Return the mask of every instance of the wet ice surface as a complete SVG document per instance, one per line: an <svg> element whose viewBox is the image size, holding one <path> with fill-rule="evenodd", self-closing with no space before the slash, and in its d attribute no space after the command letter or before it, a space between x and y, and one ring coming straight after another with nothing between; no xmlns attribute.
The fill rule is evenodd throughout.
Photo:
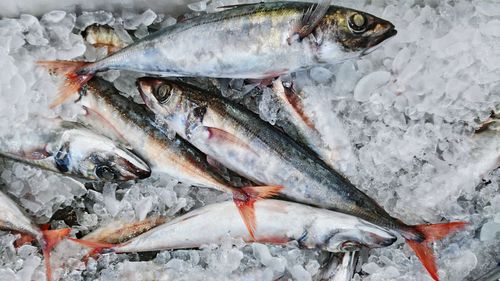
<svg viewBox="0 0 500 281"><path fill-rule="evenodd" d="M336 1L336 4L359 9L389 20L397 26L398 34L375 51L359 60L296 74L296 82L305 98L306 112L312 116L325 143L348 143L338 151L340 171L397 217L408 223L439 222L443 220L463 220L471 222L470 228L434 244L442 280L472 280L495 266L500 258L500 170L490 171L500 146L498 134L479 141L471 137L475 127L489 116L491 110L500 104L500 63L499 34L500 9L495 1L404 1L378 0L365 5L365 1ZM28 137L36 129L29 125L33 116L57 117L74 120L80 111L79 106L70 103L50 111L48 106L55 96L58 82L44 70L33 65L36 60L85 58L91 60L104 56L104 49L95 49L84 42L78 33L92 23L113 25L125 40L147 35L147 25L157 28L175 23L174 18L148 10L138 13L126 12L114 14L104 11L76 15L58 11L48 13L39 19L29 15L0 20L0 106L0 138L2 145L16 143L16 139ZM46 223L54 215L53 226L71 225L83 234L115 219L131 220L157 214L171 216L208 203L224 200L226 195L204 189L195 189L177 184L175 180L156 176L136 184L94 184L92 190L86 190L78 183L58 175L2 160L1 167L2 190L12 195L37 223ZM176 280L180 278L192 280L211 279L271 280L280 276L297 280L309 280L319 272L320 252L279 246L247 245L229 239L220 245L209 245L200 250L187 250L146 254L107 254L85 265L75 260L75 265L54 270L66 280L138 280L138 272L148 273L142 279ZM355 280L431 280L412 251L402 241L390 247L373 251ZM0 276L2 280L44 280L43 267L39 251L33 246L13 247L14 235L5 233L0 236ZM265 120L279 124L283 122L272 97L265 92L252 106ZM129 95L137 97L131 73L109 72L104 76ZM190 5L190 17L205 10L214 11L218 5L237 3L219 0ZM74 212L74 218L67 217L68 205ZM233 99L241 100L243 95L233 92Z"/></svg>

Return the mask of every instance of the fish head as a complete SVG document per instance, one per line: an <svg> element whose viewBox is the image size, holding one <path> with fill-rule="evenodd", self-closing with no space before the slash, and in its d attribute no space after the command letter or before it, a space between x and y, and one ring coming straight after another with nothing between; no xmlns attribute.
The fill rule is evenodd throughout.
<svg viewBox="0 0 500 281"><path fill-rule="evenodd" d="M194 96L194 92L180 83L176 81L166 79L148 78L139 78L136 83L142 98L147 107L156 114L157 118L167 123L169 128L179 133L183 132L188 125L188 123L197 122L197 119L201 114L199 109L201 104Z"/></svg>
<svg viewBox="0 0 500 281"><path fill-rule="evenodd" d="M354 228L346 229L337 231L330 236L326 244L326 250L330 252L346 252L358 250L363 247L372 248L386 247L394 243L398 239L395 235L377 226L363 223Z"/></svg>
<svg viewBox="0 0 500 281"><path fill-rule="evenodd" d="M73 174L79 177L91 180L112 181L123 181L146 178L150 176L151 172L150 168L143 160L133 153L110 139L100 135L96 134L89 130L81 128L65 132L56 153L54 155L54 161L57 169L63 173Z"/></svg>
<svg viewBox="0 0 500 281"><path fill-rule="evenodd" d="M319 59L327 62L335 57L335 60L344 58L345 59L362 56L374 50L380 43L397 34L395 26L390 22L367 13L345 8L331 8L329 12L319 24L315 34L318 39L318 51Z"/></svg>

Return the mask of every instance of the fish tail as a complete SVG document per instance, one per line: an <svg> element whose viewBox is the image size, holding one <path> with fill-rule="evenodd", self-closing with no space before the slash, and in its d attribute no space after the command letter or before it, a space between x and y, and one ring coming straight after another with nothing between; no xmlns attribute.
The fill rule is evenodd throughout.
<svg viewBox="0 0 500 281"><path fill-rule="evenodd" d="M53 108L61 104L66 100L72 95L79 91L85 83L86 84L94 75L94 73L84 69L88 66L93 62L71 61L38 61L37 64L44 67L49 70L50 73L60 76L64 76L66 78L64 83L59 87L59 94L57 98L50 104L50 108Z"/></svg>
<svg viewBox="0 0 500 281"><path fill-rule="evenodd" d="M46 271L46 276L48 281L52 281L52 276L50 259L50 255L52 250L59 242L70 234L71 229L67 228L62 229L52 230L42 230L43 238L43 244L42 249Z"/></svg>
<svg viewBox="0 0 500 281"><path fill-rule="evenodd" d="M258 200L266 198L271 197L279 193L283 188L282 186L252 186L250 187L244 187L239 189L235 189L233 193L233 199L247 228L252 239L256 240L255 239L256 219L255 214L254 203Z"/></svg>
<svg viewBox="0 0 500 281"><path fill-rule="evenodd" d="M82 258L82 262L83 260L84 264L87 264L90 258L92 258L96 259L96 258L103 250L103 248L97 247L92 249Z"/></svg>
<svg viewBox="0 0 500 281"><path fill-rule="evenodd" d="M468 222L449 222L451 223L429 224L425 224L409 227L408 230L401 231L402 236L403 236L408 244L412 249L428 272L434 280L439 281L439 277L437 271L437 267L435 257L432 249L429 243L439 240L456 231L466 226Z"/></svg>

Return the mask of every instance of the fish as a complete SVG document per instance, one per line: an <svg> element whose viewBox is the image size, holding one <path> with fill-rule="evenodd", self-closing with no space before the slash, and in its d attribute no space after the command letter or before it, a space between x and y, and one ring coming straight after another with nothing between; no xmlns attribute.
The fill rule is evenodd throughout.
<svg viewBox="0 0 500 281"><path fill-rule="evenodd" d="M34 135L21 141L19 149L11 149L6 144L0 153L1 156L25 163L36 167L74 177L88 180L111 181L124 181L148 178L151 172L149 166L139 157L122 145L87 128L79 123L55 119L44 119L39 126L44 129ZM32 143L33 139L37 139L36 143Z"/></svg>
<svg viewBox="0 0 500 281"><path fill-rule="evenodd" d="M121 95L110 82L96 78L88 82L84 91L80 95L79 102L86 111L86 119L95 127L100 127L122 140L132 147L136 153L145 159L152 168L153 172L167 174L186 184L202 187L213 188L233 195L233 200L238 207L251 235L253 235L255 224L253 205L256 200L272 196L280 191L281 186L251 186L237 187L226 179L208 162L207 157L196 148L181 138L177 137L170 139L156 122L154 116L145 106L137 104Z"/></svg>
<svg viewBox="0 0 500 281"><path fill-rule="evenodd" d="M256 226L254 239L250 236L240 218L235 205L228 201L207 205L189 212L121 244L98 243L72 238L67 238L74 242L94 248L107 248L117 253L154 251L178 249L198 248L204 245L219 243L228 236L248 242L253 242L273 244L286 244L291 243L301 248L312 249L319 249L331 252L348 252L363 247L375 248L388 246L396 241L397 237L383 228L353 216L324 209L317 208L293 202L271 199L263 199L255 203Z"/></svg>
<svg viewBox="0 0 500 281"><path fill-rule="evenodd" d="M285 82L278 78L272 82L271 88L274 95L278 98L278 102L282 111L286 115L286 119L293 127L297 136L295 140L302 143L315 152L320 159L330 167L334 169L338 166L337 159L337 153L335 148L331 149L330 147L335 147L335 144L326 144L324 141L311 116L304 111L304 105L302 101L302 97L295 90L292 82Z"/></svg>
<svg viewBox="0 0 500 281"><path fill-rule="evenodd" d="M138 89L145 103L156 115L159 120L202 151L228 168L257 183L279 185L284 186L279 195L289 200L346 213L356 216L375 224L399 233L416 253L429 273L435 280L439 280L434 256L429 244L465 226L466 222L455 222L436 224L408 225L387 213L378 203L356 187L346 178L323 162L318 157L295 142L291 138L243 107L215 94L175 81L164 79L145 77L137 80Z"/></svg>
<svg viewBox="0 0 500 281"><path fill-rule="evenodd" d="M70 234L70 229L68 228L52 230L42 229L34 224L23 212L12 199L2 192L0 192L0 229L3 230L16 232L34 239L38 242L42 249L46 271L46 277L48 281L51 281L51 272L50 255L51 251L59 242Z"/></svg>
<svg viewBox="0 0 500 281"><path fill-rule="evenodd" d="M364 12L342 7L330 5L330 1L322 1L317 6L312 3L280 1L251 4L235 5L216 13L201 15L161 29L100 60L93 62L71 61L39 61L38 64L46 68L51 72L65 77L65 81L61 85L58 98L52 103L52 107L57 106L79 89L97 73L109 70L125 70L145 73L166 77L198 76L220 78L265 79L310 68L314 66L335 64L345 60L362 56L374 50L379 44L397 33L393 23Z"/></svg>

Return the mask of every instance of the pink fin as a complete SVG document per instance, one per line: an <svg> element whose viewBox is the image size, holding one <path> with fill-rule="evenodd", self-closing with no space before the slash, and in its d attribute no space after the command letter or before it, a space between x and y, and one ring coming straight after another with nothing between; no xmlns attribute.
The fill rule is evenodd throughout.
<svg viewBox="0 0 500 281"><path fill-rule="evenodd" d="M298 35L298 39L301 40L311 34L316 27L327 12L330 6L331 0L321 0L317 5L313 5L307 10L306 10L301 19L297 25L292 32L291 36L288 39L288 43L291 44L294 35Z"/></svg>
<svg viewBox="0 0 500 281"><path fill-rule="evenodd" d="M65 82L59 88L59 96L54 100L50 106L51 109L61 104L66 100L72 95L78 92L82 87L85 84L95 75L91 73L87 74L77 74L76 72L81 68L90 62L72 61L38 61L37 64L42 66L48 69L50 73L55 74L59 76L63 74L66 78Z"/></svg>
<svg viewBox="0 0 500 281"><path fill-rule="evenodd" d="M43 230L42 233L43 233L44 245L42 245L42 250L46 269L47 281L51 281L52 277L51 267L50 260L50 254L53 248L63 239L69 235L71 229L65 228L66 229L48 230Z"/></svg>
<svg viewBox="0 0 500 281"><path fill-rule="evenodd" d="M425 238L425 240L421 242L414 241L406 238L406 241L413 250L428 272L434 280L439 281L439 277L437 272L437 268L434 254L432 249L429 244L434 241L439 240L443 238L451 233L456 231L464 227L468 224L465 222L453 222L449 223L435 224L431 224L419 225L415 226L415 230L423 234Z"/></svg>
<svg viewBox="0 0 500 281"><path fill-rule="evenodd" d="M82 262L83 260L84 264L87 264L90 258L94 258L94 259L102 252L103 248L93 248L82 258Z"/></svg>
<svg viewBox="0 0 500 281"><path fill-rule="evenodd" d="M284 90L284 94L286 99L288 103L306 125L308 127L311 129L316 130L314 123L311 120L304 110L303 105L301 100L297 94L293 89L289 88L283 86Z"/></svg>
<svg viewBox="0 0 500 281"><path fill-rule="evenodd" d="M249 145L242 140L236 136L221 129L216 128L212 127L207 127L207 129L209 133L209 139L220 142L223 144L229 144L237 146L250 151L254 153L254 154L258 154L253 150L251 149Z"/></svg>
<svg viewBox="0 0 500 281"><path fill-rule="evenodd" d="M279 193L283 188L282 186L254 186L252 187L245 187L235 190L233 194L233 199L239 211L252 239L255 240L256 221L255 214L254 203L258 200L266 198L271 197Z"/></svg>
<svg viewBox="0 0 500 281"><path fill-rule="evenodd" d="M116 127L98 112L92 109L85 106L82 106L85 111L85 117L89 119L92 126L96 123L100 125L104 125L105 128L110 129L105 132L108 133L113 138L118 140L124 144L128 144L127 140L126 139L116 128Z"/></svg>

